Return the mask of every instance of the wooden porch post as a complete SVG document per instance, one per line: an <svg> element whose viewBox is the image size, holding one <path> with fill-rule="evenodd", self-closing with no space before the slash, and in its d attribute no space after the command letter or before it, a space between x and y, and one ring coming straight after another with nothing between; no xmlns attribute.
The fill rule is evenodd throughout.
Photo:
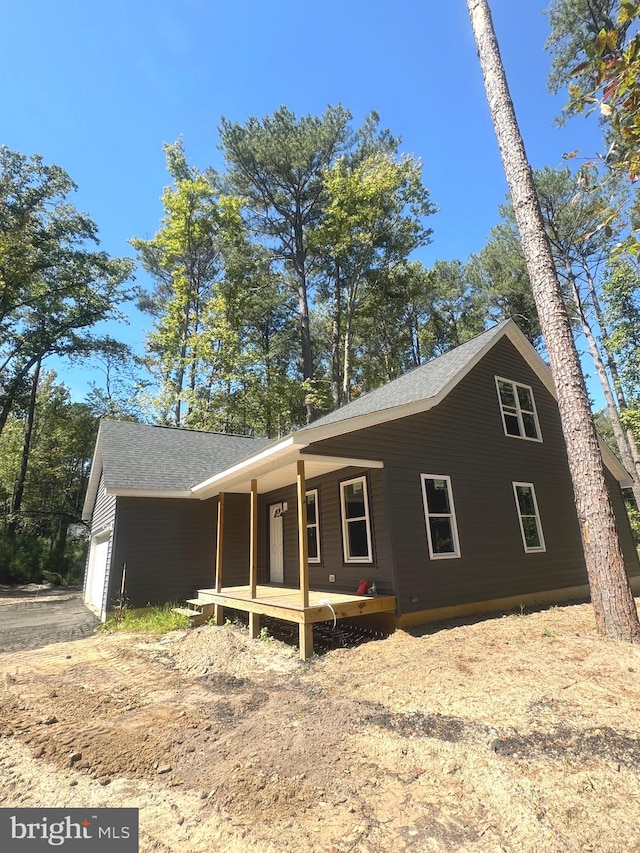
<svg viewBox="0 0 640 853"><path fill-rule="evenodd" d="M251 479L250 515L250 598L255 600L257 592L257 566L258 544L258 502L257 479ZM249 636L253 639L257 638L259 634L259 614L250 612L249 615Z"/></svg>
<svg viewBox="0 0 640 853"><path fill-rule="evenodd" d="M305 468L304 460L297 460L297 506L299 553L299 567L301 602L303 608L309 608L309 579L308 556L307 525ZM304 620L299 625L299 642L300 656L303 660L313 656L313 628L311 623L307 624Z"/></svg>
<svg viewBox="0 0 640 853"><path fill-rule="evenodd" d="M222 566L223 544L224 522L224 500L225 494L221 492L218 499L217 518L216 560L216 573L215 588L217 593L220 593L222 588ZM223 613L223 606L216 604L214 607L214 617L216 625L222 625L224 620Z"/></svg>

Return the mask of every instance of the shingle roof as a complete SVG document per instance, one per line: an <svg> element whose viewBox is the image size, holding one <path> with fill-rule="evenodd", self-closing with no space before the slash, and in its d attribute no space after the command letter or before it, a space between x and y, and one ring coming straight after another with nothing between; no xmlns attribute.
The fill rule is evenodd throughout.
<svg viewBox="0 0 640 853"><path fill-rule="evenodd" d="M228 467L240 459L271 443L273 439L259 439L243 436L221 434L119 421L102 420L100 430L100 437L103 469L106 489L141 489L155 491L186 491L194 484Z"/></svg>
<svg viewBox="0 0 640 853"><path fill-rule="evenodd" d="M318 427L394 408L406 404L428 399L436 396L469 365L480 352L504 333L505 326L512 321L506 320L457 347L420 366L379 388L365 394L348 404L326 415L298 431L303 433Z"/></svg>

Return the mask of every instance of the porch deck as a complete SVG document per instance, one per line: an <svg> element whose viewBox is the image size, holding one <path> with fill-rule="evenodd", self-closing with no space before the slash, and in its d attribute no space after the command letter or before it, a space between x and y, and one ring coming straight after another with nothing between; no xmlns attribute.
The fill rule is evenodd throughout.
<svg viewBox="0 0 640 853"><path fill-rule="evenodd" d="M224 587L218 592L214 589L198 589L198 599L203 603L215 606L218 625L222 622L222 611L225 607L246 612L253 615L250 619L250 633L255 636L258 631L258 621L260 614L299 624L300 631L300 656L305 659L311 656L313 644L312 629L315 623L337 619L376 613L396 611L396 597L387 595L363 596L346 593L308 590L309 605L303 607L300 588L277 585L257 585L255 597L251 596L250 585Z"/></svg>
<svg viewBox="0 0 640 853"><path fill-rule="evenodd" d="M251 597L250 586L241 586L227 587L218 592L214 589L198 589L198 597L208 603L252 613L262 614L300 624L305 623L311 624L329 620L361 615L396 610L396 598L392 596L361 596L339 592L332 592L309 590L309 606L302 607L300 588L277 585L257 585L255 598Z"/></svg>

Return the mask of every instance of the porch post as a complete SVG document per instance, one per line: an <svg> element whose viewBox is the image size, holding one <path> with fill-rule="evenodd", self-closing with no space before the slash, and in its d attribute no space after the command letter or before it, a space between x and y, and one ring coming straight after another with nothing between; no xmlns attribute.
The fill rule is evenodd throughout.
<svg viewBox="0 0 640 853"><path fill-rule="evenodd" d="M309 604L308 548L307 535L306 491L305 470L304 460L297 460L297 487L299 559L299 566L301 601L302 606L306 608Z"/></svg>
<svg viewBox="0 0 640 853"><path fill-rule="evenodd" d="M222 491L218 496L217 519L216 560L216 572L215 589L217 593L220 593L222 588L222 566L223 544L224 522L224 500L225 496ZM222 625L224 620L223 615L223 607L215 603L214 610L215 625Z"/></svg>
<svg viewBox="0 0 640 853"><path fill-rule="evenodd" d="M301 600L302 608L309 608L309 579L308 556L307 525L305 468L304 460L297 460L297 506L299 553L299 567ZM305 660L313 655L313 625L306 622L306 614L303 614L303 620L299 625L299 647L301 659Z"/></svg>
<svg viewBox="0 0 640 853"><path fill-rule="evenodd" d="M250 511L250 598L255 600L257 593L257 566L258 544L258 502L257 479L251 479L251 486ZM255 639L259 634L259 614L250 612L249 615L249 632L250 638Z"/></svg>

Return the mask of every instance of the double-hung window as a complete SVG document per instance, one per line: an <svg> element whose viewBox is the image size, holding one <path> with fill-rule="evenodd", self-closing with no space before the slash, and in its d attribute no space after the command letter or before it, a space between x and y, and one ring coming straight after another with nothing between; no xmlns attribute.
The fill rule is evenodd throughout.
<svg viewBox="0 0 640 853"><path fill-rule="evenodd" d="M445 475L421 474L424 507L429 551L431 559L443 559L460 557L460 550L450 477Z"/></svg>
<svg viewBox="0 0 640 853"><path fill-rule="evenodd" d="M499 398L504 429L506 435L538 441L542 441L541 433L532 390L529 386L498 377L496 377L496 384Z"/></svg>
<svg viewBox="0 0 640 853"><path fill-rule="evenodd" d="M525 552L542 552L546 550L534 487L533 483L514 482L513 485L524 548Z"/></svg>
<svg viewBox="0 0 640 853"><path fill-rule="evenodd" d="M372 549L370 523L366 477L362 476L340 483L341 506L343 541L343 550L345 563L372 563Z"/></svg>
<svg viewBox="0 0 640 853"><path fill-rule="evenodd" d="M308 551L308 563L320 563L320 536L319 523L318 500L318 491L314 489L306 492L307 539Z"/></svg>

